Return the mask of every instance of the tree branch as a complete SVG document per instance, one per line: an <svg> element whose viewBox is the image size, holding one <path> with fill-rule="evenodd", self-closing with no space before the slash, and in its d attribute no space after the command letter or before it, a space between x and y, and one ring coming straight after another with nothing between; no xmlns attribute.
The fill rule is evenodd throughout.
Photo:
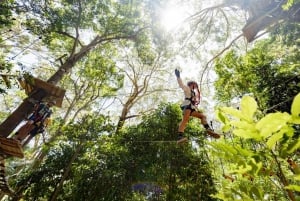
<svg viewBox="0 0 300 201"><path fill-rule="evenodd" d="M204 72L208 69L211 62L212 62L221 55L232 46L235 42L237 40L243 36L243 34L241 34L239 35L231 41L229 45L227 46L216 55L208 61L204 68L203 73L202 71L200 82L200 87L201 85L203 80Z"/></svg>
<svg viewBox="0 0 300 201"><path fill-rule="evenodd" d="M81 44L79 45L83 47L84 46L79 40L78 41L76 37L73 36L66 32L62 31L54 31L57 33L68 37L74 40L75 41L76 41L76 39L78 44Z"/></svg>
<svg viewBox="0 0 300 201"><path fill-rule="evenodd" d="M79 9L78 14L78 16L75 29L76 34L76 38L75 38L71 53L70 55L73 55L75 52L77 46L79 42L79 27L81 20L82 9L81 5L81 1L80 0L76 2L78 2L78 9L79 7L78 11Z"/></svg>

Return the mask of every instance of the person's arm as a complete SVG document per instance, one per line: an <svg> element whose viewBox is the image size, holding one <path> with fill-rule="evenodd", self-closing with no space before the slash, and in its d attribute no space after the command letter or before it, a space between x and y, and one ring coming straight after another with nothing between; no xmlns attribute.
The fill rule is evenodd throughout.
<svg viewBox="0 0 300 201"><path fill-rule="evenodd" d="M185 84L184 86L182 79L180 77L180 73L178 69L175 69L175 74L177 78L177 81L179 85L179 87L183 89L184 90L186 90L188 88Z"/></svg>

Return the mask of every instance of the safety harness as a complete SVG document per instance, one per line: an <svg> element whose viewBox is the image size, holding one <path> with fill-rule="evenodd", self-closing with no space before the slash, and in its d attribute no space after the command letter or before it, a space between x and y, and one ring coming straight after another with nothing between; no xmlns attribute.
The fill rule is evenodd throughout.
<svg viewBox="0 0 300 201"><path fill-rule="evenodd" d="M191 92L191 97L190 98L186 97L185 96L185 100L189 100L190 101L192 105L196 105L196 101L194 99L196 95L194 91L192 89Z"/></svg>

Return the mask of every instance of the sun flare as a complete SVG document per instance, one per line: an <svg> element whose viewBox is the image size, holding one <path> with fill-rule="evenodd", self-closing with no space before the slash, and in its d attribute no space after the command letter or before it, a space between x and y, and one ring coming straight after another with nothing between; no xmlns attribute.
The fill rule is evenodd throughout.
<svg viewBox="0 0 300 201"><path fill-rule="evenodd" d="M185 18L186 17L184 8L183 7L173 6L171 7L169 7L163 10L162 9L161 19L161 23L164 28L168 31L175 29L180 26L183 22Z"/></svg>

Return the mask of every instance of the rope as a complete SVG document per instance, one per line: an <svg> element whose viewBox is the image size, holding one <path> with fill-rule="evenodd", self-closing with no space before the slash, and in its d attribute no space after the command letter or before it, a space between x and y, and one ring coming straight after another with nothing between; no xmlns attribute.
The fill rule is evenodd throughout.
<svg viewBox="0 0 300 201"><path fill-rule="evenodd" d="M151 140L153 141L149 140L150 141L144 140L146 141L131 141L129 142L136 143L177 143L177 141L175 140L165 140L167 141L161 140ZM183 144L182 142L181 144Z"/></svg>
<svg viewBox="0 0 300 201"><path fill-rule="evenodd" d="M41 37L38 38L31 43L27 46L25 46L25 48L18 53L12 57L11 56L10 60L14 60L15 58L21 54L31 46L35 44L37 41L41 39Z"/></svg>
<svg viewBox="0 0 300 201"><path fill-rule="evenodd" d="M133 141L127 141L130 142L136 143L134 142L141 143L177 143L177 140L135 140L137 141L131 140ZM193 140L189 139L187 142L195 142L199 141L197 139ZM178 144L182 144L187 143L185 142L181 143Z"/></svg>

